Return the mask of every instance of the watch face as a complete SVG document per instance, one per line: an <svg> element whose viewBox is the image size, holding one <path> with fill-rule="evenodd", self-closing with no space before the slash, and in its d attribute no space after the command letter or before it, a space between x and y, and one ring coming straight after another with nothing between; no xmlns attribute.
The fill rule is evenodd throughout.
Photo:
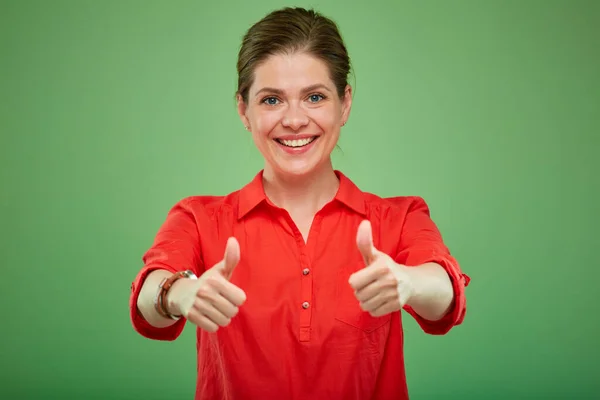
<svg viewBox="0 0 600 400"><path fill-rule="evenodd" d="M190 270L186 270L185 272L184 270L184 276L188 278L195 279L197 278L195 274Z"/></svg>

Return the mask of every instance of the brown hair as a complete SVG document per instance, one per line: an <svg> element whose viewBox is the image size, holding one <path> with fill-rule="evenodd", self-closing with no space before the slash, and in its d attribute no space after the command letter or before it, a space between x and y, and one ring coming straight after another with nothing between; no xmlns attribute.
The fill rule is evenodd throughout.
<svg viewBox="0 0 600 400"><path fill-rule="evenodd" d="M286 7L272 12L256 23L248 30L243 39L237 60L238 88L237 93L241 95L244 102L248 103L248 91L253 82L255 69L262 62L271 55L291 53L299 51L308 53L324 61L328 66L331 78L335 85L339 97L343 99L350 69L350 61L347 50L335 22L313 10Z"/></svg>

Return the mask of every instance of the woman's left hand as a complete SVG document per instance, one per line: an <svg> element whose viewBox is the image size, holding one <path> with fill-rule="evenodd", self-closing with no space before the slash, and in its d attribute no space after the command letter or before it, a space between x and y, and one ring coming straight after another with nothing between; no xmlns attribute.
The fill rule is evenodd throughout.
<svg viewBox="0 0 600 400"><path fill-rule="evenodd" d="M362 309L375 317L381 316L401 310L407 303L413 294L414 288L408 267L398 264L388 255L376 249L373 245L371 226L369 221L363 221L359 226L357 234L357 245L365 261L366 267L350 276L349 283L353 289Z"/></svg>

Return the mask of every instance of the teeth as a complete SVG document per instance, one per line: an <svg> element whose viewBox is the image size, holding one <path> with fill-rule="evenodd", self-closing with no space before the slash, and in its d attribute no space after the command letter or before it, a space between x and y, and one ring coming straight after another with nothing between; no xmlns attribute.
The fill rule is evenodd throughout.
<svg viewBox="0 0 600 400"><path fill-rule="evenodd" d="M314 137L310 138L293 140L279 140L279 142L289 147L300 147L305 146L310 143L316 138Z"/></svg>

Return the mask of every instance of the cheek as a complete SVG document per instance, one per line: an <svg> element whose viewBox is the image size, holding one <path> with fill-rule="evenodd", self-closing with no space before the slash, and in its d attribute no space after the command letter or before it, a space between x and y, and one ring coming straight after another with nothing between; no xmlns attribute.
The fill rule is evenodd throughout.
<svg viewBox="0 0 600 400"><path fill-rule="evenodd" d="M339 121L335 110L328 108L323 107L319 109L315 109L312 115L312 119L324 130L329 132L336 127Z"/></svg>
<svg viewBox="0 0 600 400"><path fill-rule="evenodd" d="M252 125L254 129L259 136L268 136L269 134L277 124L280 119L279 113L272 111L267 111L265 112L260 112L256 113L253 117Z"/></svg>

